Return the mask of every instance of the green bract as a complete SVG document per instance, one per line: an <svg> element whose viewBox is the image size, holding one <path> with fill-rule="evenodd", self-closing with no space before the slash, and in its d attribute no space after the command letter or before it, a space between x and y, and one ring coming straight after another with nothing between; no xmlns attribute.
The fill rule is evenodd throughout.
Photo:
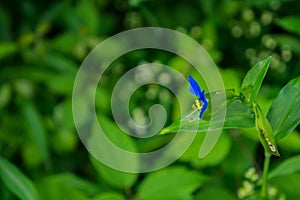
<svg viewBox="0 0 300 200"><path fill-rule="evenodd" d="M279 156L279 154L277 146L275 141L274 134L269 122L258 105L256 104L254 104L255 116L256 128L259 134L259 137L262 144L265 150L266 151L274 155Z"/></svg>

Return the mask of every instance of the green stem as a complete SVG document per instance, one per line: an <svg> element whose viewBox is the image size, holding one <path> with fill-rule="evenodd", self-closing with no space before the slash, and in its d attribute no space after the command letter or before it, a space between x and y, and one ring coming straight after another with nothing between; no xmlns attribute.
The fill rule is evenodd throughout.
<svg viewBox="0 0 300 200"><path fill-rule="evenodd" d="M265 158L264 162L263 175L262 185L261 192L261 198L264 199L267 197L267 190L268 174L269 167L271 155L269 152L265 152Z"/></svg>

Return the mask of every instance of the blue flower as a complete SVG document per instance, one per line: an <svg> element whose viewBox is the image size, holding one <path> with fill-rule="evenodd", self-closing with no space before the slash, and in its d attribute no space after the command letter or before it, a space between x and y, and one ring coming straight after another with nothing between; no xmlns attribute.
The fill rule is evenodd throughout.
<svg viewBox="0 0 300 200"><path fill-rule="evenodd" d="M202 117L204 113L208 106L208 103L205 97L205 93L204 89L202 92L199 85L192 76L188 76L188 80L190 84L190 86L189 91L196 96L197 96L194 107L200 110L199 118L202 119Z"/></svg>

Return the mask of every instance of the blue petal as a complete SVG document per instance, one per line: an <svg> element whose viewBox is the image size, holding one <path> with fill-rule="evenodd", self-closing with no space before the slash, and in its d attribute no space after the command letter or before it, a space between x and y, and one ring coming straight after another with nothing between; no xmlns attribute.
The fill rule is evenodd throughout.
<svg viewBox="0 0 300 200"><path fill-rule="evenodd" d="M188 78L190 85L189 91L193 94L199 97L201 95L201 91L200 87L197 82L196 82L192 76L188 76Z"/></svg>
<svg viewBox="0 0 300 200"><path fill-rule="evenodd" d="M199 118L202 119L203 115L206 110L208 106L208 103L205 96L205 91L203 90L202 92L199 85L192 76L188 76L188 78L190 85L189 91L193 94L197 96L198 98L199 96L198 100L202 102L202 107L200 111Z"/></svg>
<svg viewBox="0 0 300 200"><path fill-rule="evenodd" d="M205 90L201 91L199 96L200 98L198 99L204 103L208 103L207 102L205 95L205 91L203 91Z"/></svg>
<svg viewBox="0 0 300 200"><path fill-rule="evenodd" d="M202 119L204 113L208 106L208 104L206 100L204 101L206 102L204 102L199 115L199 118Z"/></svg>

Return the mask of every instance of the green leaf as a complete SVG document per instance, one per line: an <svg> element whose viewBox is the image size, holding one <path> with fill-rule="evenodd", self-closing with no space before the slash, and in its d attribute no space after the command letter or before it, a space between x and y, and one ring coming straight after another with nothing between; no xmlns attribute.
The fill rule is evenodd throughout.
<svg viewBox="0 0 300 200"><path fill-rule="evenodd" d="M214 147L208 155L201 159L198 158L199 149L203 141L206 134L200 133L197 134L191 145L185 153L181 156L179 160L182 161L190 162L193 166L200 167L215 166L220 164L226 157L229 153L231 148L232 141L228 134L228 132L224 131L223 131L220 137Z"/></svg>
<svg viewBox="0 0 300 200"><path fill-rule="evenodd" d="M278 156L280 156L278 150L275 140L273 131L268 120L265 116L260 108L257 104L254 104L255 116L256 130L257 128L258 135L263 146L266 152L268 152L271 154Z"/></svg>
<svg viewBox="0 0 300 200"><path fill-rule="evenodd" d="M226 116L224 124L223 129L242 128L250 128L255 126L254 119L254 115L251 109L243 104L239 99L232 101L228 106L226 112ZM174 133L179 131L186 132L196 131L199 132L207 132L209 128L210 123L213 123L214 127L220 127L219 124L223 123L219 121L213 121L201 120L199 121L198 117L196 120L192 120L188 118L184 118L175 122L171 125L161 130L160 134Z"/></svg>
<svg viewBox="0 0 300 200"><path fill-rule="evenodd" d="M92 200L126 200L124 196L118 193L112 192L108 192L106 193L102 193L98 195L91 199Z"/></svg>
<svg viewBox="0 0 300 200"><path fill-rule="evenodd" d="M94 195L98 193L100 189L99 188L98 186L84 180L78 177L71 174L58 174L54 175L45 177L38 181L36 185L37 185L38 190L43 200L52 200L56 199L73 200L89 200L88 196Z"/></svg>
<svg viewBox="0 0 300 200"><path fill-rule="evenodd" d="M277 19L276 23L281 27L286 30L290 32L295 33L299 35L300 35L300 16L289 16L285 17L282 18L278 19Z"/></svg>
<svg viewBox="0 0 300 200"><path fill-rule="evenodd" d="M91 155L90 159L93 166L101 177L102 178L108 183L113 186L119 188L126 188L131 186L136 182L138 174L136 173L130 173L119 171L105 165L93 157ZM113 158L111 159L115 159L117 158Z"/></svg>
<svg viewBox="0 0 300 200"><path fill-rule="evenodd" d="M10 191L21 199L24 200L36 200L40 199L35 187L31 181L16 167L5 159L1 157L0 158L0 176L2 180L7 187Z"/></svg>
<svg viewBox="0 0 300 200"><path fill-rule="evenodd" d="M300 172L300 155L296 155L298 156L295 156L286 160L280 164L274 169L270 172L268 178L271 179L275 177L285 175L292 174L298 172Z"/></svg>
<svg viewBox="0 0 300 200"><path fill-rule="evenodd" d="M40 116L36 107L29 101L27 101L22 103L22 111L24 118L24 119L27 123L27 125L28 133L31 134L33 140L35 144L39 149L41 153L46 165L50 165L50 160L49 151L47 143L45 127L44 128L43 122Z"/></svg>
<svg viewBox="0 0 300 200"><path fill-rule="evenodd" d="M289 134L299 125L300 121L300 77L297 77L289 82L286 86L282 88L282 89L274 101L268 113L268 118L272 127L274 131L275 137L277 141L285 137Z"/></svg>
<svg viewBox="0 0 300 200"><path fill-rule="evenodd" d="M249 105L253 104L255 100L260 88L262 83L270 64L272 56L269 57L259 62L254 66L250 69L244 78L242 83L241 86L240 91L244 98L244 102L245 101L247 105Z"/></svg>
<svg viewBox="0 0 300 200"><path fill-rule="evenodd" d="M169 167L158 171L150 173L143 181L139 186L138 191L138 198L145 200L169 200L167 199L185 200L192 199L191 193L194 191L205 183L208 179L208 178L195 171L189 170L183 167Z"/></svg>
<svg viewBox="0 0 300 200"><path fill-rule="evenodd" d="M122 188L130 187L136 182L138 175L137 173L128 173L117 170L107 166L91 156L90 159L93 166L99 174L106 182L115 187ZM101 125L103 131L111 142L118 147L125 150L132 152L137 152L135 144L133 140L125 133L121 130L112 122L103 116L101 116L99 121ZM117 153L119 152L110 151L110 146L106 148L106 144L99 145L99 141L101 141L101 137L96 130L96 125L93 129L92 136L89 138L88 143L89 147L95 152L101 154L105 156L109 156L108 158L113 164L118 165L130 165L133 167L137 167L137 160L127 160L121 155Z"/></svg>

